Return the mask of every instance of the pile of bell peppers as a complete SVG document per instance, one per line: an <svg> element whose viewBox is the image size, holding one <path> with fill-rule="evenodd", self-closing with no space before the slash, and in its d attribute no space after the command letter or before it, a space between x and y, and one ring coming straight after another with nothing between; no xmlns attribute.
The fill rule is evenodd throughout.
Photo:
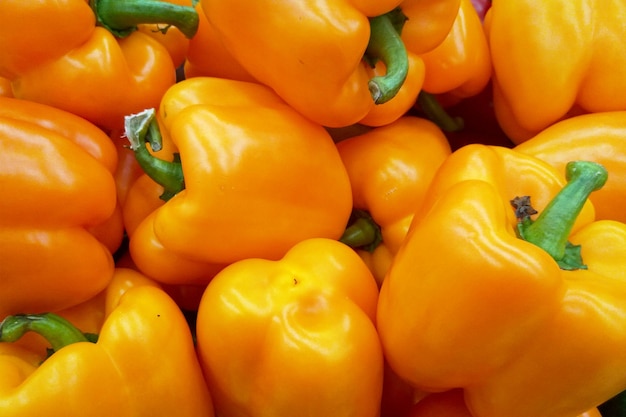
<svg viewBox="0 0 626 417"><path fill-rule="evenodd" d="M0 209L0 416L243 417L626 417L626 98L624 24L626 1L454 0L305 1L181 0L2 0L0 6L0 180L4 197Z"/></svg>

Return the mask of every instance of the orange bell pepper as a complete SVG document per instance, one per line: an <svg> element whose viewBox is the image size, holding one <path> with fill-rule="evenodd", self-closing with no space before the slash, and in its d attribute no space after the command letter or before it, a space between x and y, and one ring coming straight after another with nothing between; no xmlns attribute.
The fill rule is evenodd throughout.
<svg viewBox="0 0 626 417"><path fill-rule="evenodd" d="M372 218L374 235L367 233L367 228L362 223L367 221L367 215L348 227L341 240L350 246L355 248L370 268L378 283L381 284L394 255L400 246L407 232L415 211L421 204L430 182L439 166L451 153L449 144L443 132L433 123L425 119L410 116L406 116L390 124L339 142L337 148L348 173L351 183L354 209L364 211ZM378 227L380 235L378 241L374 238Z"/></svg>
<svg viewBox="0 0 626 417"><path fill-rule="evenodd" d="M197 318L197 348L201 364L215 403L216 415L249 417L300 415L320 416L324 415L374 417L379 416L383 376L383 356L374 323L378 288L370 272L353 250L335 240L319 238L297 243L281 260L246 259L229 265L210 282L201 300Z"/></svg>
<svg viewBox="0 0 626 417"><path fill-rule="evenodd" d="M439 0L435 1L413 0L405 0L400 3L399 7L404 15L408 18L402 28L401 37L406 46L407 50L411 53L421 55L433 50L443 42L449 34L459 13L461 0Z"/></svg>
<svg viewBox="0 0 626 417"><path fill-rule="evenodd" d="M230 79L253 82L256 81L241 65L233 56L231 52L222 44L214 28L208 20L202 9L202 5L199 1L195 6L199 20L197 34L190 40L184 66L184 73L186 78L190 78L198 76L205 76Z"/></svg>
<svg viewBox="0 0 626 417"><path fill-rule="evenodd" d="M111 278L113 267L112 253L87 230L107 221L114 212L117 203L113 175L116 162L116 153L113 145L106 134L87 121L67 112L37 103L3 97L0 100L0 141L3 151L0 157L0 179L5 199L0 209L0 275L2 282L0 289L0 317L22 311L37 312L62 309L89 299L103 289Z"/></svg>
<svg viewBox="0 0 626 417"><path fill-rule="evenodd" d="M157 183L146 174L138 162L134 152L128 145L128 138L122 133L118 132L111 137L116 144L120 158L126 165L126 173L118 171L116 178L118 186L118 197L121 201L123 222L127 235L131 236L140 223L152 212L164 204L166 200L159 198L165 191L163 186ZM147 150L154 156L158 154L158 158L171 161L177 158L178 150L165 129L160 132L161 139L159 152L154 152L149 146Z"/></svg>
<svg viewBox="0 0 626 417"><path fill-rule="evenodd" d="M122 127L124 115L158 105L161 96L176 80L175 65L167 48L152 36L137 29L137 25L157 23L176 26L188 37L192 37L197 27L197 15L193 7L152 0L101 0L89 2L82 0L45 1L28 3L14 0L0 2L0 76L8 78L11 82L14 96L20 98L47 104L79 115L107 130ZM16 36L16 33L28 33L28 36Z"/></svg>
<svg viewBox="0 0 626 417"><path fill-rule="evenodd" d="M420 55L425 65L425 76L422 89L431 94L446 94L461 99L476 95L485 88L491 77L491 59L488 42L479 16L470 0L461 0L454 22L445 39L433 49ZM407 50L412 51L411 43L407 43Z"/></svg>
<svg viewBox="0 0 626 417"><path fill-rule="evenodd" d="M626 81L619 70L626 66L626 47L622 40L626 35L623 19L626 14L626 4L620 1L594 2L558 0L550 2L549 6L541 0L514 0L494 2L485 19L485 26L491 50L494 75L494 105L499 120L507 135L517 144L537 134L551 124L575 114L626 110Z"/></svg>
<svg viewBox="0 0 626 417"><path fill-rule="evenodd" d="M185 24L181 24L181 28L176 27L177 22L166 24L164 22L146 23L137 24L137 30L153 38L165 47L173 61L174 68L178 68L184 65L189 49L190 41L197 35L200 15L193 16L190 10L196 0L158 0L173 5L171 6L164 6L172 8L169 14L172 18L175 13L186 15L185 19L189 19Z"/></svg>
<svg viewBox="0 0 626 417"><path fill-rule="evenodd" d="M609 177L604 187L591 195L590 199L594 204L597 219L609 219L626 222L626 210L622 209L626 206L626 144L623 139L626 135L626 112L604 112L577 116L555 123L538 134L515 147L516 151L532 155L549 163L558 169L562 171L568 161L584 159L600 163L609 171Z"/></svg>
<svg viewBox="0 0 626 417"><path fill-rule="evenodd" d="M52 312L70 322L89 338L95 340L107 317L117 305L121 297L131 288L146 285L161 288L160 284L153 280L132 269L116 266L111 279L104 290L88 300L65 309ZM33 332L29 332L13 343L40 355L49 355L52 348L48 340Z"/></svg>
<svg viewBox="0 0 626 417"><path fill-rule="evenodd" d="M127 280L120 278L119 283L110 288L106 298L113 300L95 344L63 317L51 313L8 316L0 326L0 367L3 377L0 387L0 413L4 416L39 416L43 414L53 416L84 415L95 416L184 416L193 417L214 415L212 401L199 365L190 331L181 310L164 291L151 284L138 284L122 289L123 297L119 296L119 289ZM27 349L8 343L17 340L26 332L35 332L45 337L52 346L53 354L41 364L42 357Z"/></svg>
<svg viewBox="0 0 626 417"><path fill-rule="evenodd" d="M489 48L480 17L470 0L462 0L453 24L444 40L433 49L420 55L425 67L425 77L423 85L415 106L416 114L423 115L436 123L448 134L456 134L457 138L463 135L470 129L464 125L466 119L446 113L447 108L484 93L490 87L491 71L491 62ZM479 122L479 135L483 136L485 132L485 125ZM407 48L411 51L412 45L407 42ZM470 124L474 121L470 118Z"/></svg>
<svg viewBox="0 0 626 417"><path fill-rule="evenodd" d="M406 79L393 98L385 102L373 106L363 118L359 120L359 124L374 127L383 126L392 123L407 113L415 104L418 94L422 87L425 74L425 68L424 63L418 55L407 52L408 67ZM380 60L367 69L371 77L383 77L386 73L386 67Z"/></svg>
<svg viewBox="0 0 626 417"><path fill-rule="evenodd" d="M463 391L459 389L454 389L443 392L430 394L415 404L410 411L407 417L475 417L467 407L464 400ZM595 407L577 416L578 417L602 417L598 409Z"/></svg>
<svg viewBox="0 0 626 417"><path fill-rule="evenodd" d="M400 0L353 2L333 0L317 4L312 3L263 1L249 2L201 0L201 5L207 19L222 43L235 59L253 78L270 87L291 106L306 117L324 126L339 127L356 123L365 117L372 108L393 98L408 76L409 64L406 49L392 23L394 8L400 4ZM384 76L372 76L364 59L365 54L371 62L382 61L386 68Z"/></svg>
<svg viewBox="0 0 626 417"><path fill-rule="evenodd" d="M339 238L349 218L352 204L349 179L335 145L330 136L322 127L306 119L282 101L272 90L260 84L215 78L196 77L180 82L169 89L162 99L159 111L161 127L149 111L128 118L130 127L137 120L138 126L127 131L138 159L148 174L164 187L169 200L143 220L130 236L130 250L137 267L149 276L167 283L206 284L207 277L189 278L199 271L207 271L207 265L223 265L249 257L278 259L294 244L306 238L316 237ZM154 127L168 134L180 154L180 163L163 160L148 152L143 140L154 140ZM181 279L183 262L191 269L187 278Z"/></svg>
<svg viewBox="0 0 626 417"><path fill-rule="evenodd" d="M574 416L594 407L626 387L626 362L622 354L626 344L626 333L621 325L626 312L621 301L626 295L626 225L619 222L594 219L593 205L587 200L588 194L604 185L607 171L599 164L578 161L568 165L566 186L562 175L544 161L509 149L482 145L469 145L452 154L440 168L432 183L422 209L416 212L413 223L382 285L377 312L377 325L386 357L391 367L414 387L428 391L463 388L467 404L474 417ZM540 214L534 221L531 217L537 210ZM534 210L524 196L530 196Z"/></svg>

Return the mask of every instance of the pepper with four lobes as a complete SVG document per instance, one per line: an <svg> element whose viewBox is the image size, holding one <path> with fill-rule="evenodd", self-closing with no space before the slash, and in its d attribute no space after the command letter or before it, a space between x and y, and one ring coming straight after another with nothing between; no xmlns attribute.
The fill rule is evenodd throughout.
<svg viewBox="0 0 626 417"><path fill-rule="evenodd" d="M197 77L178 82L162 98L157 119L152 110L129 117L127 133L138 160L148 175L164 187L165 204L149 214L136 228L130 237L130 252L138 268L155 279L172 284L207 284L207 268L218 269L222 266L249 257L279 259L296 243L307 238L320 237L338 239L343 233L351 212L352 200L349 178L332 138L323 127L304 118L267 87L261 84L207 77ZM178 151L180 161L166 161L148 151L145 141L156 145L161 131L166 132Z"/></svg>
<svg viewBox="0 0 626 417"><path fill-rule="evenodd" d="M563 170L568 161L582 159L596 162L601 164L607 169L609 176L605 185L599 190L591 195L590 199L594 205L597 219L607 219L626 222L626 157L626 111L617 111L586 114L573 117L558 122L543 130L538 134L515 147L516 151L532 155L549 163L558 169Z"/></svg>
<svg viewBox="0 0 626 417"><path fill-rule="evenodd" d="M348 2L344 0L332 0L319 3L299 2L202 0L200 4L208 21L223 44L245 71L255 79L271 88L293 108L311 120L328 127L343 127L359 122L377 105L392 100L406 80L410 67L405 47L393 23L400 0ZM385 74L372 76L369 62L382 61L386 69ZM416 96L422 81L410 84L417 90L412 93Z"/></svg>
<svg viewBox="0 0 626 417"><path fill-rule="evenodd" d="M89 229L109 220L115 211L117 199L113 174L116 164L116 151L108 136L94 125L73 114L37 103L11 98L0 98L0 144L3 151L0 156L0 182L5 200L0 208L0 317L25 311L32 312L54 311L74 305L93 297L107 285L113 272L114 264L111 252Z"/></svg>
<svg viewBox="0 0 626 417"><path fill-rule="evenodd" d="M626 27L623 23L626 12L626 4L622 1L574 1L560 0L547 3L540 0L495 0L485 19L485 27L492 56L494 76L494 105L496 114L503 129L515 143L521 143L557 121L575 114L626 110L626 80L623 76L623 69L626 65L626 43L622 42L626 34Z"/></svg>
<svg viewBox="0 0 626 417"><path fill-rule="evenodd" d="M25 2L17 0L7 0L0 3L0 76L10 79L14 97L47 104L76 114L107 130L122 128L125 115L157 106L162 95L176 80L176 65L170 52L181 48L168 48L161 43L159 37L166 43L170 41L167 35L147 34L138 28L143 24L161 24L164 31L172 24L188 38L192 38L197 29L198 16L190 1L188 6L157 0L50 0L35 2ZM175 58L180 60L180 52L176 52ZM26 32L29 36L15 36Z"/></svg>
<svg viewBox="0 0 626 417"><path fill-rule="evenodd" d="M116 284L107 295L107 315L95 342L62 316L53 313L13 315L6 317L0 325L0 371L3 377L0 383L0 413L4 416L34 417L43 415L63 417L73 415L100 417L115 415L120 417L151 416L212 417L214 413L212 400L199 365L189 327L179 307L165 292L149 282L121 288L126 279ZM52 354L46 358L14 343L28 332L36 332L51 344ZM132 270L121 273L137 273Z"/></svg>
<svg viewBox="0 0 626 417"><path fill-rule="evenodd" d="M214 400L217 415L261 417L296 415L345 417L349 416L374 417L379 416L383 378L383 354L374 324L378 291L376 282L366 266L351 248L335 240L318 238L305 240L297 244L280 260L246 259L227 266L208 285L201 299L197 317L197 348L201 364Z"/></svg>
<svg viewBox="0 0 626 417"><path fill-rule="evenodd" d="M347 228L340 240L355 249L370 268L378 283L381 283L393 258L406 234L414 213L421 204L431 180L439 167L451 153L450 146L444 133L433 123L428 120L411 116L406 116L390 124L344 140L337 143L337 148L350 178L353 198L353 221Z"/></svg>
<svg viewBox="0 0 626 417"><path fill-rule="evenodd" d="M393 369L413 386L430 392L462 387L467 405L474 417L558 417L583 413L626 388L626 333L623 323L626 288L626 224L616 221L594 220L593 206L588 200L589 194L603 186L607 178L606 168L594 162L574 161L567 164L566 179L545 161L509 149L482 145L468 145L452 154L441 167L433 181L424 205L418 212L381 288L377 314L377 325L386 357Z"/></svg>

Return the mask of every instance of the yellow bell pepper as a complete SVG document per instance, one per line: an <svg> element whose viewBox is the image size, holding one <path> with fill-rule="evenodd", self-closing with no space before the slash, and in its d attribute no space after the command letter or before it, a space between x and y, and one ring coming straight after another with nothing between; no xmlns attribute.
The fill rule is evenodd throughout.
<svg viewBox="0 0 626 417"><path fill-rule="evenodd" d="M270 89L262 84L207 77L195 77L177 83L162 97L158 120L151 111L130 116L128 134L139 161L147 174L165 187L167 202L149 214L130 235L130 252L138 268L147 275L164 283L179 284L206 284L213 274L207 273L227 264L250 257L278 259L297 242L313 237L340 238L350 215L352 202L349 179L334 142L323 127L308 120L291 108ZM180 161L166 161L149 152L144 142L159 137L155 132L165 132L171 139L179 153Z"/></svg>
<svg viewBox="0 0 626 417"><path fill-rule="evenodd" d="M557 0L547 3L541 0L510 0L494 2L485 19L485 27L491 51L494 75L494 108L505 133L516 143L521 143L557 121L582 113L626 110L626 80L622 75L622 70L626 65L626 44L622 41L626 35L626 28L623 23L626 13L625 2L611 0L599 2Z"/></svg>
<svg viewBox="0 0 626 417"><path fill-rule="evenodd" d="M382 285L378 304L377 325L387 360L394 371L416 388L432 392L463 387L468 406L474 417L574 416L598 405L626 388L626 331L622 321L626 311L622 300L626 295L626 224L605 220L594 221L593 205L586 198L606 183L606 170L597 163L578 161L567 164L567 180L545 161L509 149L470 144L452 154L440 168L432 183L424 205L415 215L413 223Z"/></svg>
<svg viewBox="0 0 626 417"><path fill-rule="evenodd" d="M378 288L369 270L352 249L332 239L310 239L297 244L280 260L246 259L227 266L208 285L201 300L197 318L197 349L215 404L217 415L259 417L299 415L345 417L349 416L374 417L379 416L383 378L383 356L374 323Z"/></svg>
<svg viewBox="0 0 626 417"><path fill-rule="evenodd" d="M408 72L408 60L404 46L387 15L400 4L402 0L364 1L354 2L335 0L321 2L229 1L202 0L200 3L207 19L223 44L241 66L255 79L271 88L292 107L308 118L324 126L339 127L357 123L378 103L383 103L393 98L405 80ZM371 76L364 55L375 60L381 58L387 69L383 76Z"/></svg>
<svg viewBox="0 0 626 417"><path fill-rule="evenodd" d="M534 156L547 162L559 170L563 170L568 161L583 159L600 163L610 172L607 182L604 187L591 195L590 199L594 205L597 219L608 219L626 222L626 157L626 111L617 111L586 114L573 117L563 120L554 124L515 147L516 151Z"/></svg>
<svg viewBox="0 0 626 417"><path fill-rule="evenodd" d="M212 400L198 363L189 327L177 304L157 285L144 282L134 283L136 271L118 270L118 277L98 305L111 308L102 326L96 342L90 341L81 331L60 315L50 313L8 316L0 326L0 414L7 417L30 417L41 416L62 417L79 415L94 417L116 416L123 417L150 416L210 417L214 416ZM13 343L27 332L35 332L45 337L55 351L47 359L33 350Z"/></svg>
<svg viewBox="0 0 626 417"><path fill-rule="evenodd" d="M336 145L348 173L352 190L354 210L366 211L365 217L355 218L353 223L349 225L341 239L345 243L355 248L370 268L378 283L381 283L393 258L405 237L416 209L420 206L435 172L451 152L446 136L435 124L425 119L411 116L406 116L390 124L341 141ZM376 240L376 231L380 228L380 240ZM369 222L367 214L374 224L362 224ZM372 226L374 235L367 228Z"/></svg>

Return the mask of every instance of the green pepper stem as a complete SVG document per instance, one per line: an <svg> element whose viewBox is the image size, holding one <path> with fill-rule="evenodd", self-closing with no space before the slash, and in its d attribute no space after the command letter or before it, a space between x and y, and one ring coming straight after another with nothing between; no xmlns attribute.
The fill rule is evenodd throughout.
<svg viewBox="0 0 626 417"><path fill-rule="evenodd" d="M125 117L125 134L129 141L131 150L133 150L136 159L143 170L149 177L164 188L164 192L160 198L166 201L184 189L185 185L182 165L178 159L170 162L155 157L148 150L145 143L149 143L153 151L160 151L162 144L162 139L155 116L155 109L148 109L138 113Z"/></svg>
<svg viewBox="0 0 626 417"><path fill-rule="evenodd" d="M67 320L62 317L52 313L42 313L29 315L25 314L11 315L6 317L0 324L0 342L14 342L18 340L26 333L32 331L42 336L48 341L55 352L64 347L71 344L81 342L89 342L89 340L83 333Z"/></svg>
<svg viewBox="0 0 626 417"><path fill-rule="evenodd" d="M190 40L196 33L198 29L199 19L197 12L194 7L179 5L157 0L90 0L90 5L96 16L97 22L118 37L124 37L136 30L138 24L163 24L168 26L163 30L170 26L176 27Z"/></svg>
<svg viewBox="0 0 626 417"><path fill-rule="evenodd" d="M517 228L521 238L543 249L548 253L558 262L566 260L570 257L567 252L571 249L579 252L581 248L571 245L568 241L568 237L578 216L589 196L592 192L600 189L606 183L608 176L606 169L598 163L586 161L571 161L566 166L566 175L567 183L539 215L534 222L529 217L521 218ZM577 269L584 266L580 260L581 265L572 268L560 266L564 269Z"/></svg>
<svg viewBox="0 0 626 417"><path fill-rule="evenodd" d="M418 96L417 103L428 119L439 126L439 128L445 132L457 132L463 129L464 125L464 120L460 117L453 117L449 115L433 95L424 91L421 91Z"/></svg>
<svg viewBox="0 0 626 417"><path fill-rule="evenodd" d="M363 249L371 252L380 244L382 240L380 228L374 221L369 213L361 210L354 210L350 221L339 241L355 249Z"/></svg>
<svg viewBox="0 0 626 417"><path fill-rule="evenodd" d="M398 14L403 12L398 8L387 13L370 19L370 39L366 51L366 56L370 62L375 62L379 59L386 65L386 74L382 76L376 76L370 79L368 86L373 99L376 104L382 104L392 99L398 92L404 83L408 73L409 64L406 48L398 30Z"/></svg>

